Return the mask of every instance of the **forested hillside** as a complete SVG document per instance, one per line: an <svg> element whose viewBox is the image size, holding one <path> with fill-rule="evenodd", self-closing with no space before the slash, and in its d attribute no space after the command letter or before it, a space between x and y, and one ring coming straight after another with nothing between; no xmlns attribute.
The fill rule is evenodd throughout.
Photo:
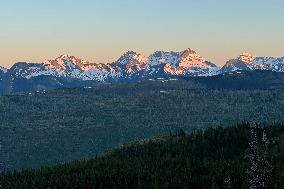
<svg viewBox="0 0 284 189"><path fill-rule="evenodd" d="M280 72L267 71L265 70L248 71L242 70L244 71L236 71L228 73L218 75L210 77L203 77L189 78L187 79L193 82L196 82L209 89L216 89L239 90L251 90L260 89L264 90L277 89L284 89L284 74Z"/></svg>
<svg viewBox="0 0 284 189"><path fill-rule="evenodd" d="M284 188L284 124L275 124L264 127L257 125L242 124L235 127L209 129L205 131L197 130L188 135L183 131L164 137L136 142L126 146L121 147L93 160L81 161L54 167L43 168L39 170L8 174L0 176L0 182L3 188L7 189L14 188L59 188L64 189L81 188L121 188L125 189L130 188L224 188L249 188L249 186L254 185L258 188Z"/></svg>
<svg viewBox="0 0 284 189"><path fill-rule="evenodd" d="M139 83L101 86L94 88L64 89L51 91L0 97L0 141L1 145L0 152L1 170L7 171L17 169L36 168L47 165L54 165L82 159L87 159L125 143L167 134L180 129L188 131L218 126L226 126L248 121L268 123L284 121L284 92L280 90L249 90L243 91L207 90L197 86L190 81L180 80L161 80L157 81L148 81Z"/></svg>

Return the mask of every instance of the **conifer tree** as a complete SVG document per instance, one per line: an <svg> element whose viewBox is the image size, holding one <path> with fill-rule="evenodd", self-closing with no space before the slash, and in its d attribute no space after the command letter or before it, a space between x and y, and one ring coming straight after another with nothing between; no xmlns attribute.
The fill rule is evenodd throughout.
<svg viewBox="0 0 284 189"><path fill-rule="evenodd" d="M260 161L259 159L260 164L259 166L261 170L260 171L261 184L263 188L265 188L269 186L271 178L271 176L273 168L270 162L270 155L269 151L270 147L269 141L266 134L265 130L263 130L262 141L262 153L260 156Z"/></svg>
<svg viewBox="0 0 284 189"><path fill-rule="evenodd" d="M261 182L259 172L258 153L258 146L257 131L257 127L258 126L255 125L251 126L250 134L249 151L248 157L249 161L249 166L248 170L249 178L249 188L252 189L257 189L261 188Z"/></svg>

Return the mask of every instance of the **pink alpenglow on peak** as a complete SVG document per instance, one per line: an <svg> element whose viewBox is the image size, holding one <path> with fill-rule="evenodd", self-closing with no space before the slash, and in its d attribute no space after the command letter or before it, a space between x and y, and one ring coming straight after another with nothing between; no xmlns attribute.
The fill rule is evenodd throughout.
<svg viewBox="0 0 284 189"><path fill-rule="evenodd" d="M165 65L164 68L165 72L169 74L169 75L182 76L182 75L187 76L207 76L214 75L218 72L218 67L214 64L208 61L207 61L190 48L189 48L184 51L178 52L170 52L158 51L153 54L149 57L149 61L151 65Z"/></svg>
<svg viewBox="0 0 284 189"><path fill-rule="evenodd" d="M77 79L90 80L104 81L106 77L110 77L113 76L114 72L112 68L111 68L109 64L102 64L92 63L81 59L74 56L66 55L62 55L57 58L53 60L49 60L43 63L47 69L51 70L55 76L64 77L69 77Z"/></svg>
<svg viewBox="0 0 284 189"><path fill-rule="evenodd" d="M256 57L248 53L242 53L238 58L229 60L221 69L218 73L222 73L233 72L239 70L245 70L249 71L254 70L268 70L278 72L284 72L284 57L279 58L269 57Z"/></svg>
<svg viewBox="0 0 284 189"><path fill-rule="evenodd" d="M64 54L53 60L48 60L43 63L53 69L65 70L71 67L72 68L79 67L77 68L82 68L84 65L89 64L90 64L88 61L82 60L74 56L70 56L66 54Z"/></svg>
<svg viewBox="0 0 284 189"><path fill-rule="evenodd" d="M239 58L240 60L248 64L250 64L254 61L256 57L249 53L245 52L243 53L239 56Z"/></svg>
<svg viewBox="0 0 284 189"><path fill-rule="evenodd" d="M126 64L130 62L131 61L136 61L142 63L146 63L148 62L148 58L145 56L141 54L137 53L133 51L129 51L125 53L124 53L116 62L120 64Z"/></svg>
<svg viewBox="0 0 284 189"><path fill-rule="evenodd" d="M214 64L205 60L192 49L189 48L183 51L177 52L158 51L148 56L132 51L129 51L125 53L115 62L108 64L101 64L93 63L65 54L58 57L53 60L49 60L43 63L47 70L48 70L57 76L77 78L88 80L95 80L104 81L110 78L112 79L124 77L127 78L134 76L145 77L152 76L158 73L163 74L177 76L208 76L217 74L218 67Z"/></svg>
<svg viewBox="0 0 284 189"><path fill-rule="evenodd" d="M240 70L268 70L280 72L284 72L284 57L280 58L266 57L256 57L248 53L243 53L236 58L229 61L220 69L214 64L206 60L191 48L185 49L187 50L177 52L171 51L157 51L148 56L136 52L130 51L125 53L116 61L112 63L92 63L70 55L64 54L52 60L48 60L40 64L35 64L23 63L13 67L13 75L29 79L40 76L45 76L64 77L82 80L89 80L101 82L123 81L132 80L137 80L141 79L177 76L193 77L200 76L210 76ZM1 75L5 74L8 70L0 67Z"/></svg>

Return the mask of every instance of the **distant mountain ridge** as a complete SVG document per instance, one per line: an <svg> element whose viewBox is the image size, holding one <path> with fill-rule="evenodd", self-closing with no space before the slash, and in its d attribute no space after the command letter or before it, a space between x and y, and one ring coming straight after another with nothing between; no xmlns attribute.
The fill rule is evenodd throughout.
<svg viewBox="0 0 284 189"><path fill-rule="evenodd" d="M244 53L235 59L230 60L220 69L219 73L234 72L232 71L243 70L268 70L278 72L284 72L284 56L280 58L268 57L256 57L248 53Z"/></svg>
<svg viewBox="0 0 284 189"><path fill-rule="evenodd" d="M9 94L15 92L24 92L38 90L43 90L53 88L84 86L120 82L133 82L147 79L151 79L171 77L196 77L211 76L238 71L268 70L278 72L284 72L284 57L280 58L266 57L256 57L248 53L242 53L239 57L229 60L221 69L213 63L205 59L190 48L180 52L166 51L157 51L148 56L131 51L124 53L118 60L111 63L94 63L83 60L74 56L66 55L62 55L54 59L46 61L42 63L31 63L21 62L14 64L9 70L0 66L0 94Z"/></svg>
<svg viewBox="0 0 284 189"><path fill-rule="evenodd" d="M173 52L157 51L148 57L144 55L131 51L125 53L116 61L112 63L93 63L68 55L62 55L52 60L48 60L42 63L17 63L9 69L18 76L28 79L41 75L47 75L61 77L66 77L87 80L105 81L111 79L128 78L136 74L143 76L148 75L152 75L156 73L163 73L167 75L176 75L199 76L203 75L208 76L215 74L218 69L216 65L208 61L206 61L194 51L189 48L184 51L178 52Z"/></svg>

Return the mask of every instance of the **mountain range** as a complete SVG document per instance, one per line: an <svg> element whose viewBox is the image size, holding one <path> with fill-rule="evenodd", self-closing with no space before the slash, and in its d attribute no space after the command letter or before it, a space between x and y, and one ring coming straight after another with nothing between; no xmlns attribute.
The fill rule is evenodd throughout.
<svg viewBox="0 0 284 189"><path fill-rule="evenodd" d="M256 57L248 53L242 53L238 58L229 60L220 70L219 73L223 73L235 71L240 70L267 70L279 72L284 72L284 56L280 58L268 57Z"/></svg>
<svg viewBox="0 0 284 189"><path fill-rule="evenodd" d="M14 64L9 70L0 66L0 90L1 94L8 94L18 92L24 92L38 90L43 90L52 88L84 86L118 82L125 82L138 81L146 79L151 79L169 77L192 77L211 76L243 70L249 71L254 70L266 70L278 72L284 72L284 57L279 58L267 57L255 57L248 53L242 53L239 57L230 60L221 68L211 62L206 60L192 49L189 48L180 52L172 52L159 51L155 52L149 56L147 56L131 51L124 53L117 61L110 63L92 63L73 56L66 55L62 55L52 60L48 60L42 63L31 63L21 62Z"/></svg>

